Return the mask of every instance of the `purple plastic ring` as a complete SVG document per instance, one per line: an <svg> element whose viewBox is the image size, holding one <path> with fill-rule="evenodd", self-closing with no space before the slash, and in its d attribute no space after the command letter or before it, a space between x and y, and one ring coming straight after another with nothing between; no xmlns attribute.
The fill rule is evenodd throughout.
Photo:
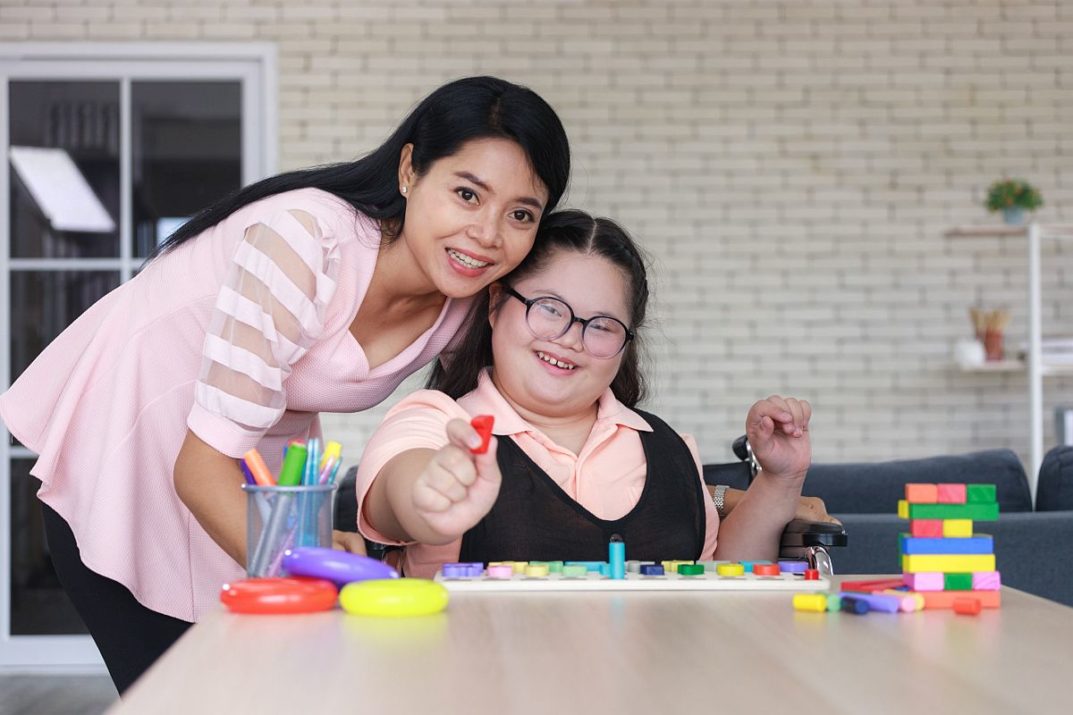
<svg viewBox="0 0 1073 715"><path fill-rule="evenodd" d="M341 586L352 582L376 579L391 579L398 578L398 573L386 564L371 558L335 549L319 547L301 547L287 550L284 554L282 562L283 569L290 575L324 579Z"/></svg>

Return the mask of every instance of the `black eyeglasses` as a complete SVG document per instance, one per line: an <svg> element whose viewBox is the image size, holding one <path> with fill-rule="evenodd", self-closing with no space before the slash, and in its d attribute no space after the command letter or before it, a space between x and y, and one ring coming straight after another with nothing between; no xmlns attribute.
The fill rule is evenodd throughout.
<svg viewBox="0 0 1073 715"><path fill-rule="evenodd" d="M534 337L546 340L554 340L566 334L575 322L582 325L582 342L586 350L595 358L606 359L614 357L624 349L627 343L635 338L635 333L619 320L608 316L597 316L587 319L576 317L571 307L563 300L548 296L527 299L511 287L504 285L504 290L510 295L525 304L527 326Z"/></svg>

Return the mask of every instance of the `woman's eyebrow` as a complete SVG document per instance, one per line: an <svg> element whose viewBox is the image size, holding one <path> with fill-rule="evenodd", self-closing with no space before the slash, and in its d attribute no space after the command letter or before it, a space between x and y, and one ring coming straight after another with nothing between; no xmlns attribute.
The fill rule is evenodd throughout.
<svg viewBox="0 0 1073 715"><path fill-rule="evenodd" d="M488 184L469 172L464 171L454 172L456 177L466 180L476 185L480 188L490 193L496 193ZM520 203L530 206L540 211L543 211L543 203L534 197L524 196L517 199Z"/></svg>

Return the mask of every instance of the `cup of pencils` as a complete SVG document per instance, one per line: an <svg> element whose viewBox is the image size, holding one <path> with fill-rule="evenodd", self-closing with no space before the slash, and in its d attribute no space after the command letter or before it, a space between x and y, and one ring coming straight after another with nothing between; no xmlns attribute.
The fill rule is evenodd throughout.
<svg viewBox="0 0 1073 715"><path fill-rule="evenodd" d="M332 547L332 531L333 497L337 486L335 480L341 460L341 444L330 441L322 452L319 439L313 438L306 443L294 442L287 447L278 477L273 477L257 451L253 449L245 455L242 466L247 483L242 486L247 495L247 576L252 577L272 577L281 575L283 554L290 548L303 546Z"/></svg>
<svg viewBox="0 0 1073 715"><path fill-rule="evenodd" d="M977 339L983 344L987 361L1001 361L1004 357L1004 334L1010 320L1009 312L1003 309L991 310L984 310L976 308L971 308L970 313Z"/></svg>

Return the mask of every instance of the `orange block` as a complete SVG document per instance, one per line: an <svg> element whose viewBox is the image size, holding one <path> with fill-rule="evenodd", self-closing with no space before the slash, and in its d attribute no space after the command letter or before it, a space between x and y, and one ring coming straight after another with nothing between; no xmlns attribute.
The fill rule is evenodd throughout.
<svg viewBox="0 0 1073 715"><path fill-rule="evenodd" d="M1001 604L1001 591L938 591L930 592L922 591L917 593L924 597L925 609L949 609L953 608L955 600L971 598L978 600L982 608L999 608Z"/></svg>
<svg viewBox="0 0 1073 715"><path fill-rule="evenodd" d="M938 488L937 484L908 483L905 486L905 500L909 503L937 503L938 499Z"/></svg>

